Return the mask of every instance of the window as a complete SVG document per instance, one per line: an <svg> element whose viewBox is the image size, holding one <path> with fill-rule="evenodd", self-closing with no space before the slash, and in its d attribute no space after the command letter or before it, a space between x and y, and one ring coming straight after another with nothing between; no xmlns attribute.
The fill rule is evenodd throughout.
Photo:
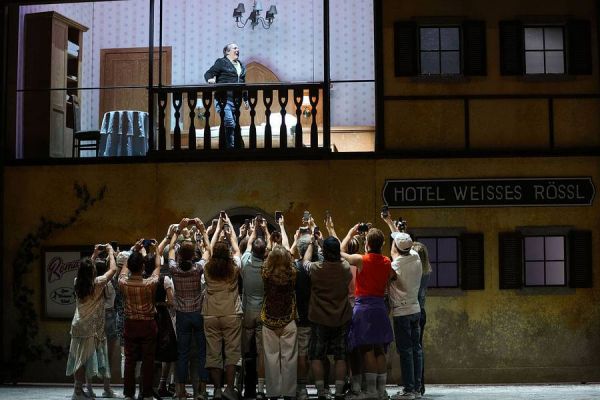
<svg viewBox="0 0 600 400"><path fill-rule="evenodd" d="M420 54L420 73L426 75L443 75L460 74L461 70L460 65L461 56L460 49L460 27L420 27L419 32Z"/></svg>
<svg viewBox="0 0 600 400"><path fill-rule="evenodd" d="M555 27L525 27L524 32L525 56L525 70L526 74L565 74L564 31L563 27Z"/></svg>
<svg viewBox="0 0 600 400"><path fill-rule="evenodd" d="M458 237L423 237L417 239L427 247L429 257L432 270L429 280L428 287L450 288L459 286L459 280L458 267L459 263L458 256Z"/></svg>
<svg viewBox="0 0 600 400"><path fill-rule="evenodd" d="M428 284L428 288L459 288L463 290L480 290L485 289L483 234L466 232L461 228L416 228L410 234L427 247L430 262L432 269Z"/></svg>
<svg viewBox="0 0 600 400"><path fill-rule="evenodd" d="M525 285L526 286L566 286L565 236L526 236L524 239Z"/></svg>
<svg viewBox="0 0 600 400"><path fill-rule="evenodd" d="M454 17L452 21L445 20L436 26L437 22L424 22L420 24L414 20L398 21L394 22L394 48L395 76L399 77L408 76L450 76L454 75L475 76L485 76L487 72L486 51L486 26L485 21L475 20L464 20Z"/></svg>
<svg viewBox="0 0 600 400"><path fill-rule="evenodd" d="M568 286L572 288L588 288L593 286L592 279L592 235L590 230L578 230L561 227L525 227L513 232L504 232L499 234L499 278L500 289L520 289L524 286L531 287L562 286Z"/></svg>
<svg viewBox="0 0 600 400"><path fill-rule="evenodd" d="M566 19L562 22L551 21L552 25L528 25L519 20L505 20L499 22L500 71L502 75L554 75L558 74L579 75L589 75L593 73L592 56L592 44L591 25L589 20Z"/></svg>

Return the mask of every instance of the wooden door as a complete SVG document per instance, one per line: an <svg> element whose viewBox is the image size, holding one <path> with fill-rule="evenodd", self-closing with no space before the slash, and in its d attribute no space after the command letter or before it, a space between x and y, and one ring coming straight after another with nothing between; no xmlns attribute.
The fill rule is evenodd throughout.
<svg viewBox="0 0 600 400"><path fill-rule="evenodd" d="M100 91L99 122L101 124L103 116L107 111L120 110L135 110L148 111L148 92L146 88L148 81L149 48L118 48L114 49L101 49L101 64L100 87L137 86L141 88L107 89ZM171 47L162 47L162 80L164 85L171 85ZM153 59L153 83L158 85L158 49L155 49Z"/></svg>

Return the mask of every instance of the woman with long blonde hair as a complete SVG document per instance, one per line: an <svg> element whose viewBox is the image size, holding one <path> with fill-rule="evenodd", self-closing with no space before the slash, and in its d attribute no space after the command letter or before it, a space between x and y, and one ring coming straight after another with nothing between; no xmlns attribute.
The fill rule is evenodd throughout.
<svg viewBox="0 0 600 400"><path fill-rule="evenodd" d="M297 315L296 308L295 288L296 274L291 253L284 247L276 244L269 254L264 264L262 272L264 287L264 297L261 315L264 353L265 357L265 373L266 397L295 397L297 386L297 329L295 321Z"/></svg>

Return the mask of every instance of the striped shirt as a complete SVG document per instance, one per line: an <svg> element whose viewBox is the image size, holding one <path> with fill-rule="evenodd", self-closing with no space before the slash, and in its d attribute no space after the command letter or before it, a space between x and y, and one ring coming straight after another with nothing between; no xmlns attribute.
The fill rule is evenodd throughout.
<svg viewBox="0 0 600 400"><path fill-rule="evenodd" d="M119 277L119 286L123 294L125 319L134 320L153 320L155 316L156 311L154 303L156 289L159 279L159 274L153 274L148 278L144 279L140 276L131 276L121 273Z"/></svg>
<svg viewBox="0 0 600 400"><path fill-rule="evenodd" d="M201 279L206 261L203 259L196 263L187 271L182 270L174 259L169 259L169 269L171 273L175 289L175 310L181 312L200 312L202 307L202 296Z"/></svg>

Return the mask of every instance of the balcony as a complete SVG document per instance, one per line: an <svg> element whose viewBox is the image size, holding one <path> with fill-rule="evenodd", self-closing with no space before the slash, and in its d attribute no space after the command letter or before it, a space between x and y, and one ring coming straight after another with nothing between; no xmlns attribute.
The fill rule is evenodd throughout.
<svg viewBox="0 0 600 400"><path fill-rule="evenodd" d="M165 154L172 151L187 152L191 154L205 154L226 149L226 132L223 107L227 101L227 97L234 99L235 128L235 137L243 140L243 148L227 149L238 153L268 151L326 153L331 152L331 145L328 108L323 98L324 84L308 82L296 83L280 82L264 84L222 84L212 85L156 87L149 89L155 104L150 119L155 122L154 135L149 136L149 148L151 153ZM248 99L249 109L246 111L242 101L243 97ZM216 104L221 104L220 113L216 111Z"/></svg>

